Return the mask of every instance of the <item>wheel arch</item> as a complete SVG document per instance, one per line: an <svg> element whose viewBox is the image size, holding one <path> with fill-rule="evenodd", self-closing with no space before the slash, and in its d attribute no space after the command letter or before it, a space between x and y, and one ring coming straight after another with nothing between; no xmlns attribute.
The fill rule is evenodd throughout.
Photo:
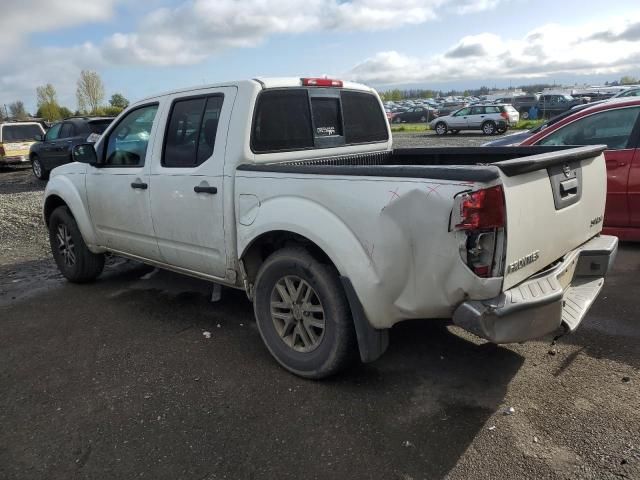
<svg viewBox="0 0 640 480"><path fill-rule="evenodd" d="M319 244L301 234L286 230L270 230L255 237L246 247L240 257L243 267L243 274L248 282L250 297L253 284L261 266L270 255L280 249L295 246L303 247L310 253L312 257L321 263L330 265L335 269L346 296L352 316L361 360L366 363L376 360L386 351L389 341L388 330L379 330L372 327L367 317L359 297L350 278L346 275L342 274L335 263Z"/></svg>
<svg viewBox="0 0 640 480"><path fill-rule="evenodd" d="M105 250L97 248L97 237L91 221L87 206L74 184L66 176L56 176L49 181L45 192L45 199L43 205L43 219L48 229L49 220L51 215L55 209L61 206L66 206L75 220L87 246L94 253L101 253Z"/></svg>

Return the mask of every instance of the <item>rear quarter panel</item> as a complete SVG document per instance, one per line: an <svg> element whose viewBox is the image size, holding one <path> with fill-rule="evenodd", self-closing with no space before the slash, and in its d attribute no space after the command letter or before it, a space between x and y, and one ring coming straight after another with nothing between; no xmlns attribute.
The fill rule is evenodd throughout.
<svg viewBox="0 0 640 480"><path fill-rule="evenodd" d="M354 177L238 171L236 175L236 207L238 252L243 253L254 239L266 232L284 230L300 234L317 244L331 259L341 274L350 278L372 325L377 328L386 328L403 319L449 317L456 305L466 298L489 298L499 293L503 279L480 279L471 273L461 259L459 251L460 241L455 232L449 232L450 214L455 194L470 189L470 184L455 182L434 182L417 179L366 177Z"/></svg>

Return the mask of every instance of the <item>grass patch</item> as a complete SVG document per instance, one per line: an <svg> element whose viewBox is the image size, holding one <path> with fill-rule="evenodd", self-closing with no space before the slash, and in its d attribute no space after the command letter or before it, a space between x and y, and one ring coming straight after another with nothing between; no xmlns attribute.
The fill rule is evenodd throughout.
<svg viewBox="0 0 640 480"><path fill-rule="evenodd" d="M424 123L402 123L398 124L391 124L391 132L422 132L426 131L430 129L428 125Z"/></svg>
<svg viewBox="0 0 640 480"><path fill-rule="evenodd" d="M542 120L520 120L516 126L515 127L511 127L511 129L518 130L527 130L538 127L540 125L545 121L541 119Z"/></svg>
<svg viewBox="0 0 640 480"><path fill-rule="evenodd" d="M411 133L418 132L425 132L431 129L427 124L423 123L402 123L398 124L391 124L391 132L407 132ZM542 124L545 120L520 120L516 126L510 128L510 130L528 130L536 127ZM479 131L479 129L474 129Z"/></svg>

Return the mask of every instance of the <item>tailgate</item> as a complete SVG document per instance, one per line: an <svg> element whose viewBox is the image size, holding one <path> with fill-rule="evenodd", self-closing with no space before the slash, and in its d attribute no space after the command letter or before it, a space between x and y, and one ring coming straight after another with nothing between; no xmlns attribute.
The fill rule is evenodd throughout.
<svg viewBox="0 0 640 480"><path fill-rule="evenodd" d="M513 287L585 242L601 231L605 207L607 174L603 152L606 146L590 146L546 153L494 163L501 171L506 207L507 248L505 256L504 289Z"/></svg>

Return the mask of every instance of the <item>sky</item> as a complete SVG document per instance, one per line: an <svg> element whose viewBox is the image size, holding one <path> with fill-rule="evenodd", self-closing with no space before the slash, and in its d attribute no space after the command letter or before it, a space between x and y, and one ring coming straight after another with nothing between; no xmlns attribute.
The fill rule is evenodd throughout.
<svg viewBox="0 0 640 480"><path fill-rule="evenodd" d="M640 77L640 1L612 0L606 2L590 0L235 0L1 0L0 25L3 46L0 50L0 105L22 100L30 112L36 111L36 87L50 82L57 90L59 103L76 110L76 82L82 69L98 71L104 82L108 99L115 91L134 101L163 91L217 82L269 76L325 76L362 82L380 89L411 87L442 89L487 86L503 87L530 83L597 84L626 75Z"/></svg>

